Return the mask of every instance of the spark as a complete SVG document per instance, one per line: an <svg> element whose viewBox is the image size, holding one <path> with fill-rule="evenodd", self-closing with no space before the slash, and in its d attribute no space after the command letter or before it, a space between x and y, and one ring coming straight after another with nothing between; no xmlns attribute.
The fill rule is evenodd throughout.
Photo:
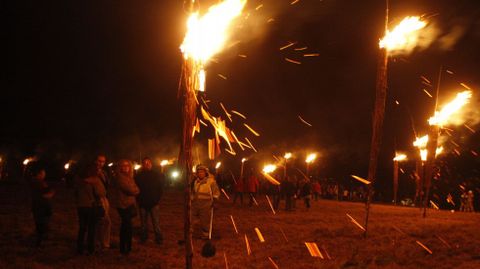
<svg viewBox="0 0 480 269"><path fill-rule="evenodd" d="M319 55L319 53L308 53L310 54L305 54L302 56L307 57L318 57Z"/></svg>
<svg viewBox="0 0 480 269"><path fill-rule="evenodd" d="M248 238L246 234L244 234L244 238L247 251L247 255L251 255L252 251L251 253L251 250Z"/></svg>
<svg viewBox="0 0 480 269"><path fill-rule="evenodd" d="M286 235L281 227L279 228L282 234L282 235L287 243L289 242L286 236Z"/></svg>
<svg viewBox="0 0 480 269"><path fill-rule="evenodd" d="M426 82L430 84L432 83L425 77L424 76L420 76L421 78L422 79Z"/></svg>
<svg viewBox="0 0 480 269"><path fill-rule="evenodd" d="M205 122L200 119L199 118L199 122L203 125L207 127L208 127L208 126Z"/></svg>
<svg viewBox="0 0 480 269"><path fill-rule="evenodd" d="M226 269L229 269L228 262L225 250L224 252L224 256L225 266Z"/></svg>
<svg viewBox="0 0 480 269"><path fill-rule="evenodd" d="M471 91L472 90L469 86L464 83L460 83L461 86Z"/></svg>
<svg viewBox="0 0 480 269"><path fill-rule="evenodd" d="M256 149L247 137L245 137L246 142L248 143L252 150L254 150L256 152L258 151Z"/></svg>
<svg viewBox="0 0 480 269"><path fill-rule="evenodd" d="M301 65L301 62L287 58L283 58L288 62L293 63L299 65Z"/></svg>
<svg viewBox="0 0 480 269"><path fill-rule="evenodd" d="M477 132L476 131L468 125L467 124L463 124L463 126L473 133Z"/></svg>
<svg viewBox="0 0 480 269"><path fill-rule="evenodd" d="M425 89L422 90L431 98L434 97Z"/></svg>
<svg viewBox="0 0 480 269"><path fill-rule="evenodd" d="M247 119L246 116L245 116L239 112L234 110L231 110L232 113L235 114L244 119Z"/></svg>
<svg viewBox="0 0 480 269"><path fill-rule="evenodd" d="M242 58L247 58L247 55L241 54L237 55Z"/></svg>
<svg viewBox="0 0 480 269"><path fill-rule="evenodd" d="M455 73L449 70L446 70L446 72L450 74L454 74Z"/></svg>
<svg viewBox="0 0 480 269"><path fill-rule="evenodd" d="M477 156L478 156L478 153L476 151L472 150L471 151L472 155Z"/></svg>
<svg viewBox="0 0 480 269"><path fill-rule="evenodd" d="M238 139L234 132L232 131L231 133L234 139L237 143L241 149L243 152L244 150L243 144L244 146L244 144L238 140Z"/></svg>
<svg viewBox="0 0 480 269"><path fill-rule="evenodd" d="M217 74L219 77L225 80L227 80L227 77L221 74Z"/></svg>
<svg viewBox="0 0 480 269"><path fill-rule="evenodd" d="M238 230L233 217L234 216L230 215L230 218L233 225L234 229L236 233L237 234L238 234Z"/></svg>
<svg viewBox="0 0 480 269"><path fill-rule="evenodd" d="M283 50L296 44L296 42L288 42L290 43L279 48L279 50Z"/></svg>
<svg viewBox="0 0 480 269"><path fill-rule="evenodd" d="M260 242L263 243L265 242L265 240L262 234L259 229L260 228L255 227L254 229L257 235L257 238L258 236Z"/></svg>
<svg viewBox="0 0 480 269"><path fill-rule="evenodd" d="M315 242L305 242L305 244L309 252L312 257L320 257L321 259L325 259L324 258L317 245Z"/></svg>
<svg viewBox="0 0 480 269"><path fill-rule="evenodd" d="M301 0L295 0L289 4L293 5L300 1Z"/></svg>
<svg viewBox="0 0 480 269"><path fill-rule="evenodd" d="M400 104L399 101L395 100L395 102L398 106Z"/></svg>
<svg viewBox="0 0 480 269"><path fill-rule="evenodd" d="M367 185L370 184L371 184L371 182L358 176L352 175L351 175L353 178Z"/></svg>
<svg viewBox="0 0 480 269"><path fill-rule="evenodd" d="M449 248L452 248L450 244L444 239L438 235L435 235L437 238Z"/></svg>
<svg viewBox="0 0 480 269"><path fill-rule="evenodd" d="M438 205L431 200L430 199L430 203L434 209L439 210L439 209Z"/></svg>
<svg viewBox="0 0 480 269"><path fill-rule="evenodd" d="M293 50L298 51L302 51L307 49L309 48L305 46L305 47L296 48Z"/></svg>
<svg viewBox="0 0 480 269"><path fill-rule="evenodd" d="M269 205L274 215L276 214L276 213L273 207L268 195L265 195Z"/></svg>
<svg viewBox="0 0 480 269"><path fill-rule="evenodd" d="M226 192L222 187L221 190L223 194L224 194L228 201L229 199L230 201L230 198Z"/></svg>
<svg viewBox="0 0 480 269"><path fill-rule="evenodd" d="M258 5L255 9L256 11L257 9L257 11L263 7L263 4Z"/></svg>
<svg viewBox="0 0 480 269"><path fill-rule="evenodd" d="M306 121L299 115L298 116L298 117L302 123L306 124L307 126L312 127L312 124L311 124Z"/></svg>
<svg viewBox="0 0 480 269"><path fill-rule="evenodd" d="M231 122L232 122L232 118L230 113L228 113L228 112L223 104L223 103L220 102L220 105L226 115L230 121Z"/></svg>
<svg viewBox="0 0 480 269"><path fill-rule="evenodd" d="M365 231L365 228L360 224L351 216L348 214L346 214L349 218L352 223L353 223L362 230Z"/></svg>
<svg viewBox="0 0 480 269"><path fill-rule="evenodd" d="M328 260L331 260L332 259L328 252L327 251L325 247L326 246L322 246L322 248L324 251L326 255Z"/></svg>
<svg viewBox="0 0 480 269"><path fill-rule="evenodd" d="M257 201L253 195L251 193L250 195L251 197L254 202L255 205L258 206L259 206L258 202Z"/></svg>
<svg viewBox="0 0 480 269"><path fill-rule="evenodd" d="M261 135L258 133L251 127L245 123L243 125L251 132L256 136L257 136L257 137Z"/></svg>
<svg viewBox="0 0 480 269"><path fill-rule="evenodd" d="M271 18L267 20L267 24L268 23L275 21L275 19Z"/></svg>
<svg viewBox="0 0 480 269"><path fill-rule="evenodd" d="M275 269L279 269L279 267L273 260L270 256L268 258L269 260L275 268Z"/></svg>
<svg viewBox="0 0 480 269"><path fill-rule="evenodd" d="M422 243L420 241L416 240L416 243L424 249L430 254L433 254L433 252L426 246Z"/></svg>

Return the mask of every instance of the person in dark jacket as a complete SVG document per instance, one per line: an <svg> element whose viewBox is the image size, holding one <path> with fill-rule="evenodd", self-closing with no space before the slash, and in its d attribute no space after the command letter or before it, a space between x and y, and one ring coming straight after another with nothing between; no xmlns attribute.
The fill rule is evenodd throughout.
<svg viewBox="0 0 480 269"><path fill-rule="evenodd" d="M155 236L155 240L157 244L161 244L163 239L161 232L159 223L160 221L160 213L159 202L163 193L164 180L164 175L152 169L153 167L151 159L147 157L142 160L142 170L136 175L135 180L140 192L137 198L140 211L141 229L141 241L144 242L148 239L148 219L150 215Z"/></svg>
<svg viewBox="0 0 480 269"><path fill-rule="evenodd" d="M281 182L280 188L283 196L285 197L285 210L288 211L292 211L293 209L293 201L296 190L296 189L293 178L291 176L287 176L285 180Z"/></svg>
<svg viewBox="0 0 480 269"><path fill-rule="evenodd" d="M310 205L312 189L311 184L309 179L306 178L302 180L300 184L300 191L299 195L304 201L305 206L307 211L310 209Z"/></svg>
<svg viewBox="0 0 480 269"><path fill-rule="evenodd" d="M51 200L55 193L48 185L45 181L46 174L45 169L37 164L32 165L30 170L31 174L32 206L32 211L34 219L36 231L35 247L41 247L42 242L46 239L49 229L49 223L51 215L52 215Z"/></svg>

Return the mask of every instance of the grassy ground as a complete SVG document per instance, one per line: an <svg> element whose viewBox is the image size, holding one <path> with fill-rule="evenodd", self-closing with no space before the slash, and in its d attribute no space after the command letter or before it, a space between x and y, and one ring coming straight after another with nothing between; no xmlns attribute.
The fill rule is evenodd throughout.
<svg viewBox="0 0 480 269"><path fill-rule="evenodd" d="M195 240L194 268L225 268L225 256L230 268L275 268L269 257L281 268L480 268L480 214L430 210L426 219L421 218L420 209L377 205L372 206L368 239L362 239L362 231L349 220L347 213L363 224L364 206L358 203L340 202L325 200L314 202L311 210L306 212L301 201L297 201L297 210L293 212L280 211L273 215L264 196L259 196L259 207L233 206L222 197L215 215L214 243L218 252L214 258L202 258L199 253L204 242ZM184 250L176 241L182 238L183 226L182 196L180 192L168 192L162 202L162 228L165 240L161 247L150 241L142 246L135 237L132 254L127 257L121 256L117 248L91 256L76 256L75 243L77 224L72 190L57 188L58 193L54 200L54 215L51 223L52 233L44 248L39 250L31 248L33 221L30 213L28 194L23 187L16 185L0 185L0 268L184 268ZM303 242L316 242L325 257L327 252L330 257L324 259L311 257ZM118 243L118 214L112 211L113 227L113 240ZM265 243L260 243L253 228L259 228L265 238ZM249 238L252 254L247 256L244 235ZM229 216L234 217L240 234L236 234ZM423 243L434 253L429 255L416 241ZM137 217L134 225L139 226Z"/></svg>

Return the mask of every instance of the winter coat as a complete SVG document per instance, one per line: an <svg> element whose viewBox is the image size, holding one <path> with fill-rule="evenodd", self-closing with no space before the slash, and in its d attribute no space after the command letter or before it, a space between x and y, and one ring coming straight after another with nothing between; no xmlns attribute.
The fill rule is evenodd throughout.
<svg viewBox="0 0 480 269"><path fill-rule="evenodd" d="M253 175L247 178L246 187L246 191L250 193L256 193L258 191L259 187L259 183L258 179L254 176Z"/></svg>
<svg viewBox="0 0 480 269"><path fill-rule="evenodd" d="M140 192L138 187L135 183L134 179L132 177L120 173L113 179L110 190L111 198L111 202L113 207L125 209L132 205L135 205L135 198Z"/></svg>
<svg viewBox="0 0 480 269"><path fill-rule="evenodd" d="M193 200L215 200L219 198L220 194L220 192L217 184L214 178L212 177L206 177L202 179L198 178L197 177L193 183L193 197L192 195Z"/></svg>
<svg viewBox="0 0 480 269"><path fill-rule="evenodd" d="M95 177L90 177L86 179L77 177L75 184L75 193L76 203L77 207L91 207L95 205L100 205L100 200L106 197L106 191L104 185L101 180L98 176L93 176Z"/></svg>
<svg viewBox="0 0 480 269"><path fill-rule="evenodd" d="M164 175L153 170L142 170L136 175L135 180L140 192L137 198L138 203L140 208L151 208L158 204L160 200L163 193Z"/></svg>

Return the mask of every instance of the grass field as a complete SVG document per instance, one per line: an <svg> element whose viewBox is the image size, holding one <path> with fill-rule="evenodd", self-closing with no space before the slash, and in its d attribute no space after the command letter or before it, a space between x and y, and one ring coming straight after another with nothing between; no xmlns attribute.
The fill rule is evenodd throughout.
<svg viewBox="0 0 480 269"><path fill-rule="evenodd" d="M314 201L311 210L306 212L301 201L297 201L297 209L293 212L280 211L273 215L264 196L258 196L259 207L233 206L223 196L215 213L214 238L217 254L211 258L202 258L199 252L204 242L194 241L194 268L226 268L225 259L229 268L275 268L273 261L280 268L480 268L480 214L429 210L427 218L422 218L419 209L381 205L372 205L368 239L363 239L361 229L350 221L348 214L363 224L364 214L364 204L326 200ZM0 268L184 268L184 248L176 243L183 235L183 216L182 197L180 192L167 192L162 202L162 215L161 226L164 236L164 243L160 246L150 241L141 245L135 236L132 254L127 257L121 256L118 249L112 249L90 256L79 256L75 254L77 220L72 191L58 186L54 202L54 214L51 224L52 232L43 249L32 249L31 244L33 229L33 220L30 212L28 192L24 187L17 185L0 185ZM304 242L315 242L325 259L311 257ZM112 212L113 226L113 241L118 243L118 226L119 218L116 212ZM254 230L255 226L259 228L265 239L264 243L260 242ZM247 255L244 235L248 237L252 253ZM239 234L235 234L230 215L235 219ZM417 241L433 252L428 253ZM135 226L139 227L139 219L135 218Z"/></svg>

